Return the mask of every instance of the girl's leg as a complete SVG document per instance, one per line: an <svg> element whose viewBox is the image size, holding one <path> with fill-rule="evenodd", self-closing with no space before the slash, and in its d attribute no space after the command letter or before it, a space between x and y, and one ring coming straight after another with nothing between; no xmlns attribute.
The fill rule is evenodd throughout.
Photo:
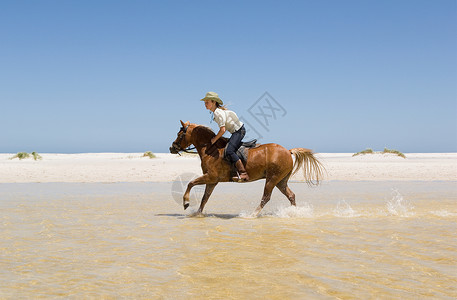
<svg viewBox="0 0 457 300"><path fill-rule="evenodd" d="M242 162L236 154L237 149L238 150L242 143L242 139L245 135L245 130L244 125L241 129L236 132L234 132L229 140L227 148L227 155L229 158L231 163L235 165L238 171L239 175L239 177L233 177L232 180L235 181L248 181L249 177L246 171Z"/></svg>
<svg viewBox="0 0 457 300"><path fill-rule="evenodd" d="M239 160L239 158L236 154L236 152L240 147L242 143L242 139L244 138L245 134L244 124L243 127L239 130L233 133L230 138L226 149L226 153L231 163L234 164Z"/></svg>

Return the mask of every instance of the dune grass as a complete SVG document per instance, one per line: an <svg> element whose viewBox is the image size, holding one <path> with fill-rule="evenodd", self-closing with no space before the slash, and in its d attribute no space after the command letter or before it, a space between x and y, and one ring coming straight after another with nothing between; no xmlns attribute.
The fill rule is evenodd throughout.
<svg viewBox="0 0 457 300"><path fill-rule="evenodd" d="M156 158L155 154L150 151L148 151L144 153L143 156L144 157L149 157L151 159Z"/></svg>
<svg viewBox="0 0 457 300"><path fill-rule="evenodd" d="M386 148L381 152L381 151L376 152L369 148L367 149L362 151L354 154L352 155L353 157L355 156L369 154L393 154L403 158L406 158L406 156L401 152L397 150L394 150Z"/></svg>
<svg viewBox="0 0 457 300"><path fill-rule="evenodd" d="M35 160L40 160L42 159L41 155L37 154L39 153L33 152L30 154L32 155L34 160L37 161Z"/></svg>
<svg viewBox="0 0 457 300"><path fill-rule="evenodd" d="M367 149L357 153L353 154L353 157L359 155L372 154L375 152L370 148Z"/></svg>
<svg viewBox="0 0 457 300"><path fill-rule="evenodd" d="M384 154L388 154L386 153L394 154L403 158L406 158L406 156L401 152L400 151L386 148L384 148L383 152L380 153Z"/></svg>
<svg viewBox="0 0 457 300"><path fill-rule="evenodd" d="M26 152L18 152L17 154L10 158L10 160L17 158L20 160L25 159L30 157L30 154Z"/></svg>
<svg viewBox="0 0 457 300"><path fill-rule="evenodd" d="M30 153L24 152L18 152L17 154L10 158L10 160L17 158L20 160L25 159L32 157L35 161L37 160L41 160L42 158L38 153L34 152Z"/></svg>

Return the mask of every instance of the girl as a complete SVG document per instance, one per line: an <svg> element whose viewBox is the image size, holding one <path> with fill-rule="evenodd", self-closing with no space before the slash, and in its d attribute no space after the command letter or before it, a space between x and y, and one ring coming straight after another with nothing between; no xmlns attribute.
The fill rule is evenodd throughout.
<svg viewBox="0 0 457 300"><path fill-rule="evenodd" d="M249 177L240 158L236 154L236 152L242 144L242 140L246 133L244 125L238 118L235 112L227 109L223 106L223 102L215 92L208 92L205 97L200 100L205 102L206 109L212 111L214 115L214 119L219 126L219 131L215 137L211 139L211 144L214 144L225 132L227 130L232 134L228 142L226 149L226 153L231 163L235 165L238 171L239 177L233 177L232 180L240 182L249 180Z"/></svg>

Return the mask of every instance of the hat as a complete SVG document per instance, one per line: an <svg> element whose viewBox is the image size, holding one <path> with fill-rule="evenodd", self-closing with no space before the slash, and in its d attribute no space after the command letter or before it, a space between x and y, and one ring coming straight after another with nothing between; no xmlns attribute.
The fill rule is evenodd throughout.
<svg viewBox="0 0 457 300"><path fill-rule="evenodd" d="M210 100L215 101L221 105L223 105L223 101L219 98L218 94L214 92L208 92L204 98L202 99L201 100L201 101Z"/></svg>

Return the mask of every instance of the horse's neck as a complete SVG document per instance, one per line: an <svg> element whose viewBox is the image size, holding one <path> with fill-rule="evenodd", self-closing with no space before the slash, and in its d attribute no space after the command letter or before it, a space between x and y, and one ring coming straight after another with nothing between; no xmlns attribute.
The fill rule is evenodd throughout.
<svg viewBox="0 0 457 300"><path fill-rule="evenodd" d="M196 148L203 147L208 145L211 144L211 138L207 138L209 139L198 139L194 140L194 142L193 143Z"/></svg>
<svg viewBox="0 0 457 300"><path fill-rule="evenodd" d="M196 148L199 152L199 154L201 149L207 146L211 143L211 139L216 135L204 128L201 128L197 126L193 129L192 134L192 143Z"/></svg>

